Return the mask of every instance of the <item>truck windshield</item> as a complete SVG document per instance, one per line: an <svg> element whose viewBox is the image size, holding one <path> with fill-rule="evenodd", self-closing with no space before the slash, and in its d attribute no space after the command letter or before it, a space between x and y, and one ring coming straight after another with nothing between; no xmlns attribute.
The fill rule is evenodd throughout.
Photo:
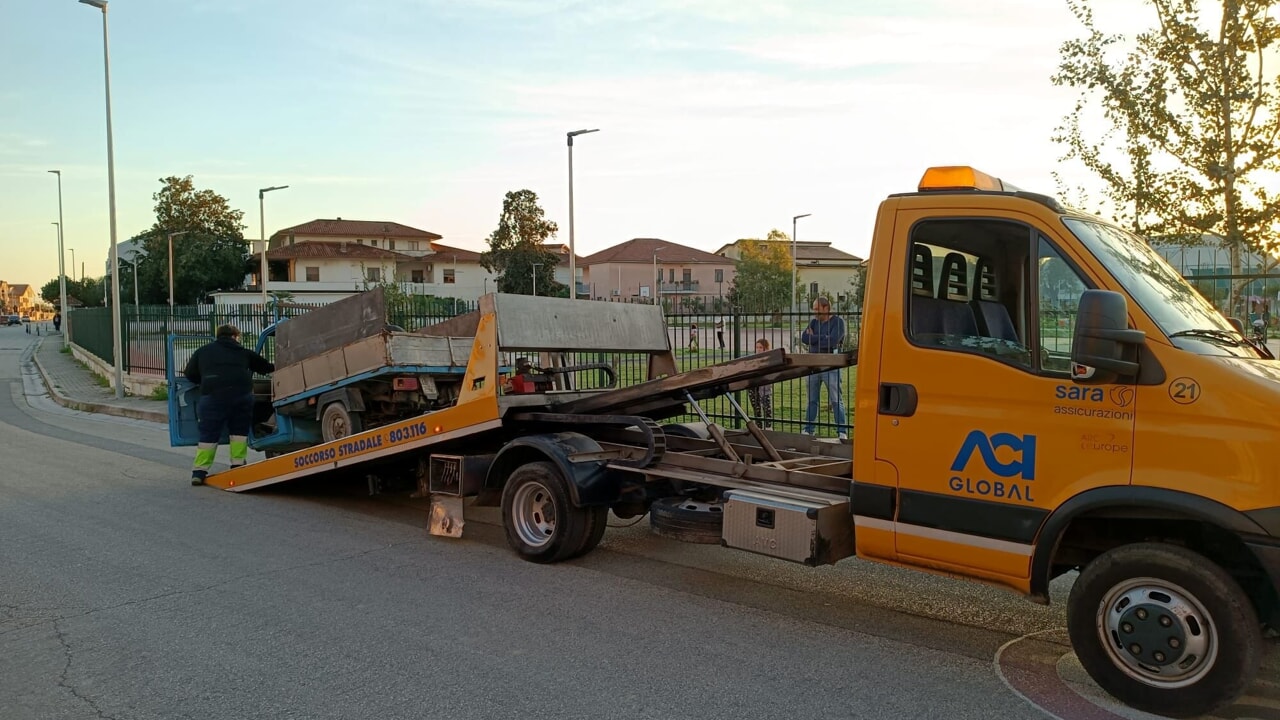
<svg viewBox="0 0 1280 720"><path fill-rule="evenodd" d="M1188 332L1228 333L1235 336L1235 330L1219 312L1139 236L1111 225L1080 218L1064 217L1063 222L1103 264L1124 289L1167 336Z"/></svg>

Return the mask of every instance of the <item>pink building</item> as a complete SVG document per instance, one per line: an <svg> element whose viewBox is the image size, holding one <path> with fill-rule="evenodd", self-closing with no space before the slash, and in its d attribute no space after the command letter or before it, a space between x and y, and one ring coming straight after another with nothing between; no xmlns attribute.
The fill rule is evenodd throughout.
<svg viewBox="0 0 1280 720"><path fill-rule="evenodd" d="M585 273L584 279L593 300L631 300L635 298L650 298L659 293L663 299L677 300L686 296L721 297L729 291L735 274L735 265L732 259L664 240L652 238L636 238L593 254L581 260Z"/></svg>

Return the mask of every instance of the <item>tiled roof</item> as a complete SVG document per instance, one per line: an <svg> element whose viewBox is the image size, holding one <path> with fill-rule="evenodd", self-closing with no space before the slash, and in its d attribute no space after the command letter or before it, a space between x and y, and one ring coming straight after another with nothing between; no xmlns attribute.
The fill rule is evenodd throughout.
<svg viewBox="0 0 1280 720"><path fill-rule="evenodd" d="M831 261L855 264L862 262L862 258L832 247L830 242L800 241L796 248L797 259L802 262L807 261ZM725 245L718 250L717 254L726 252L730 248L736 246L737 242ZM788 240L785 244L787 255L791 254L791 244Z"/></svg>
<svg viewBox="0 0 1280 720"><path fill-rule="evenodd" d="M431 248L435 253L435 261L443 262L447 258L451 263L454 259L456 254L456 261L464 263L479 263L481 253L475 251L443 245L432 241Z"/></svg>
<svg viewBox="0 0 1280 720"><path fill-rule="evenodd" d="M388 221L345 220L341 218L334 219L319 219L277 231L271 238L289 234L367 238L411 238L431 240L440 240L442 236L431 232Z"/></svg>
<svg viewBox="0 0 1280 720"><path fill-rule="evenodd" d="M603 263L652 263L656 250L659 264L687 264L706 263L726 265L734 263L731 259L664 240L653 238L636 238L585 257L580 263L586 266Z"/></svg>
<svg viewBox="0 0 1280 720"><path fill-rule="evenodd" d="M11 296L20 296L26 293L29 288L29 284L14 284L9 286L9 291Z"/></svg>
<svg viewBox="0 0 1280 720"><path fill-rule="evenodd" d="M410 256L392 251L352 242L348 243L309 241L278 247L267 252L268 259L333 258L412 260Z"/></svg>

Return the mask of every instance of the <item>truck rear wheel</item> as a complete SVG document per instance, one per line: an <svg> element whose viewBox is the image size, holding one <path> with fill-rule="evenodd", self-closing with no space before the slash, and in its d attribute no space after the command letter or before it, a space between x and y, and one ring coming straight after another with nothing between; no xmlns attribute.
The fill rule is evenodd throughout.
<svg viewBox="0 0 1280 720"><path fill-rule="evenodd" d="M1133 708L1170 717L1188 717L1206 714L1230 704L1244 692L1258 671L1262 647L1261 627L1248 596L1229 574L1205 557L1181 547L1153 542L1121 546L1101 555L1084 568L1069 595L1067 618L1070 638L1082 666L1103 689Z"/></svg>
<svg viewBox="0 0 1280 720"><path fill-rule="evenodd" d="M608 508L579 508L572 505L567 481L557 467L549 462L539 461L520 466L510 475L504 488L501 503L504 528L509 545L526 560L542 563L558 562L584 554L595 547L602 538Z"/></svg>
<svg viewBox="0 0 1280 720"><path fill-rule="evenodd" d="M350 413L341 402L333 402L324 408L321 419L321 431L324 442L330 442L362 431L362 425L359 415Z"/></svg>

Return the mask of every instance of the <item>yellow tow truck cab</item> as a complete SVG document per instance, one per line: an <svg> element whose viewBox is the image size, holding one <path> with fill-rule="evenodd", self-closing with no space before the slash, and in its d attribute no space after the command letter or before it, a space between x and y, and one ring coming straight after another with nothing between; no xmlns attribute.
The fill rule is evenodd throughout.
<svg viewBox="0 0 1280 720"><path fill-rule="evenodd" d="M493 294L481 298L479 311L418 332L475 339L455 405L211 476L208 484L234 492L356 467L370 478L409 474L430 504L429 529L435 535L460 536L467 504L500 505L508 543L523 557L536 562L565 561L592 551L606 530L606 513L632 518L647 513L656 532L818 566L853 556L998 584L1045 603L1052 578L1078 571L1068 599L1068 633L1082 665L1105 690L1138 709L1179 717L1211 712L1238 698L1258 671L1266 634L1280 629L1280 363L1210 305L1142 239L1116 226L964 166L928 169L915 192L888 196L877 212L856 352L795 354L776 349L679 374L660 307ZM846 369L857 363L852 446L757 426L735 398L751 387ZM734 428L711 422L699 403L724 396L739 418Z"/></svg>

